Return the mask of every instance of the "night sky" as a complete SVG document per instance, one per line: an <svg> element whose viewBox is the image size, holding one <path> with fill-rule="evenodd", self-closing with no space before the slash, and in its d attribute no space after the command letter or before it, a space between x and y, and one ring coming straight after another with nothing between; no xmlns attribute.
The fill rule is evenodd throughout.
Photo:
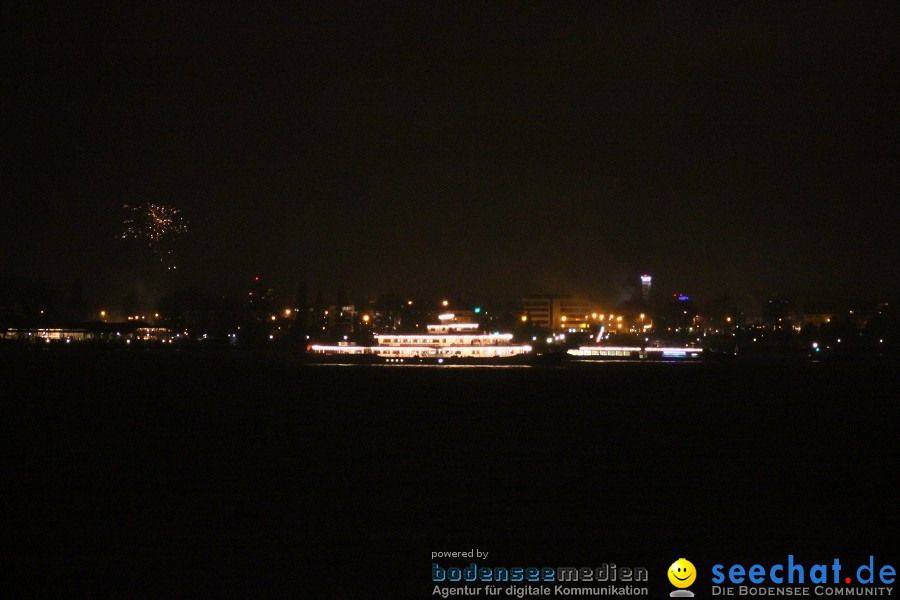
<svg viewBox="0 0 900 600"><path fill-rule="evenodd" d="M342 284L350 296L393 291L518 297L533 292L569 292L617 301L637 286L640 273L651 272L660 290L760 299L779 294L802 300L895 298L900 291L897 240L900 70L897 2L832 4L676 3L641 9L505 2L468 4L426 2L395 9L356 5L287 12L244 4L168 9L4 8L2 40L4 46L1 274L39 277L64 289L80 276L93 299L104 301L137 286L150 295L192 284L212 291L237 289L258 273L291 296L299 281L333 295ZM124 205L148 202L176 205L192 225L177 249L178 273L167 272L144 248L118 240Z"/></svg>

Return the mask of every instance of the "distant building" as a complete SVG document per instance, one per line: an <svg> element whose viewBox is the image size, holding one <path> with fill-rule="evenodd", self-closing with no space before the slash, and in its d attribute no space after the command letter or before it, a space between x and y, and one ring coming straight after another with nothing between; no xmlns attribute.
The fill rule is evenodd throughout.
<svg viewBox="0 0 900 600"><path fill-rule="evenodd" d="M590 327L593 320L597 320L599 308L589 302L567 296L562 297L543 296L539 297L530 297L523 299L523 319L535 326L542 327L553 330L558 329L585 329Z"/></svg>
<svg viewBox="0 0 900 600"><path fill-rule="evenodd" d="M259 276L255 276L248 294L250 310L254 317L260 320L268 319L275 310L274 297L274 290L266 285Z"/></svg>
<svg viewBox="0 0 900 600"><path fill-rule="evenodd" d="M330 335L337 337L356 333L359 325L359 313L354 305L332 305L324 312L327 319L327 328Z"/></svg>
<svg viewBox="0 0 900 600"><path fill-rule="evenodd" d="M55 322L39 324L31 323L22 323L12 326L0 326L0 340L6 340L30 343L110 342L130 343L134 341L145 342L170 342L181 335L168 328L155 325L141 321L121 322L95 322Z"/></svg>
<svg viewBox="0 0 900 600"><path fill-rule="evenodd" d="M836 313L836 311L830 308L822 307L816 306L818 307L812 307L804 311L798 323L802 326L813 326L818 327L831 322L831 320Z"/></svg>
<svg viewBox="0 0 900 600"><path fill-rule="evenodd" d="M775 330L789 330L793 329L795 323L799 322L799 312L792 302L785 299L770 299L762 308L763 324L768 328Z"/></svg>
<svg viewBox="0 0 900 600"><path fill-rule="evenodd" d="M523 318L527 320L532 324L539 327L550 328L553 320L553 298L549 297L530 297L523 300Z"/></svg>
<svg viewBox="0 0 900 600"><path fill-rule="evenodd" d="M640 278L641 282L642 299L645 304L649 304L650 300L650 296L652 283L652 277L648 274L644 273Z"/></svg>

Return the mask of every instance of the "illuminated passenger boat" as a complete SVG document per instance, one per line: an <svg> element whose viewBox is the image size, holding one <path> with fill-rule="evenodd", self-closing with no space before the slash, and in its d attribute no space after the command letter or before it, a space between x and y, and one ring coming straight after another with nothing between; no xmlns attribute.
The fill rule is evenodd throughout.
<svg viewBox="0 0 900 600"><path fill-rule="evenodd" d="M379 362L390 363L479 364L523 362L532 349L530 345L516 345L512 343L512 333L480 333L478 323L443 323L427 326L427 333L383 334L375 336L376 344L372 346L338 345L311 345L309 351L315 357L346 359L350 362Z"/></svg>
<svg viewBox="0 0 900 600"><path fill-rule="evenodd" d="M651 347L629 346L582 346L576 349L568 349L568 355L576 359L593 360L686 360L703 358L703 348L687 347Z"/></svg>

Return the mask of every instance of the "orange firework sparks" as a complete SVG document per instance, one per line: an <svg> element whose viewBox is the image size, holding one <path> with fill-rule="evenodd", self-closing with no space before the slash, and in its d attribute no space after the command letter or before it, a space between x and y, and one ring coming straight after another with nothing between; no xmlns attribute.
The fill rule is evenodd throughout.
<svg viewBox="0 0 900 600"><path fill-rule="evenodd" d="M180 214L180 210L173 206L149 203L139 206L123 205L129 216L123 221L123 230L119 238L125 240L133 240L145 243L154 255L170 270L178 268L173 262L174 246L176 241L180 235L188 231L188 223Z"/></svg>

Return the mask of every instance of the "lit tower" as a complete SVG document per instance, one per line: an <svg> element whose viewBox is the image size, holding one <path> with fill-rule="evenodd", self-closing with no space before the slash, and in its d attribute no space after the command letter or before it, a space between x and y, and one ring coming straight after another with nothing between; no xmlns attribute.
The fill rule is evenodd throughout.
<svg viewBox="0 0 900 600"><path fill-rule="evenodd" d="M648 274L644 274L639 278L641 279L642 295L642 299L645 304L649 304L651 287L652 283L652 277Z"/></svg>

